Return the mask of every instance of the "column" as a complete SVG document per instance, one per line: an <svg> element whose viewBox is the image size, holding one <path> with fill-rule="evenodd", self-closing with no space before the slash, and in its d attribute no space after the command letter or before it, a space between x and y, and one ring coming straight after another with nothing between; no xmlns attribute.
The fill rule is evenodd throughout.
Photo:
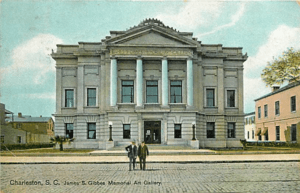
<svg viewBox="0 0 300 193"><path fill-rule="evenodd" d="M243 98L244 100L243 92L244 94L243 90L244 86L242 85L244 84L243 81L243 68L241 67L239 68L238 69L238 87L236 95L237 96L236 101L237 99L237 103L236 103L239 110L239 113L242 114L243 114L244 110L244 105L243 105L244 103Z"/></svg>
<svg viewBox="0 0 300 193"><path fill-rule="evenodd" d="M137 93L137 106L140 107L142 106L143 102L143 68L142 59L140 58L138 58L136 64L136 83L137 85L136 84L137 91L136 89Z"/></svg>
<svg viewBox="0 0 300 193"><path fill-rule="evenodd" d="M79 65L78 68L77 78L78 82L77 87L78 91L77 92L77 98L75 92L74 94L77 99L73 100L75 101L75 104L77 101L77 110L79 113L83 113L83 108L85 104L84 103L85 99L84 94L85 93L84 88L84 67L83 65ZM75 105L76 107L76 103Z"/></svg>
<svg viewBox="0 0 300 193"><path fill-rule="evenodd" d="M162 60L162 106L168 106L168 98L169 94L168 87L168 63L166 58L165 58L163 59Z"/></svg>
<svg viewBox="0 0 300 193"><path fill-rule="evenodd" d="M117 59L113 58L111 60L110 78L110 105L112 106L116 106L117 100Z"/></svg>
<svg viewBox="0 0 300 193"><path fill-rule="evenodd" d="M55 113L57 114L61 114L61 108L64 107L64 104L62 104L63 98L64 94L63 96L62 90L63 92L62 83L62 68L58 67L56 67L56 101L57 99L56 104L56 111Z"/></svg>
<svg viewBox="0 0 300 193"><path fill-rule="evenodd" d="M192 59L189 58L187 61L187 106L193 106L193 64Z"/></svg>
<svg viewBox="0 0 300 193"><path fill-rule="evenodd" d="M225 102L224 95L224 72L222 64L220 64L220 66L218 66L217 73L218 86L216 94L217 94L218 108L218 112L222 114L224 113L224 105L225 107L224 102Z"/></svg>

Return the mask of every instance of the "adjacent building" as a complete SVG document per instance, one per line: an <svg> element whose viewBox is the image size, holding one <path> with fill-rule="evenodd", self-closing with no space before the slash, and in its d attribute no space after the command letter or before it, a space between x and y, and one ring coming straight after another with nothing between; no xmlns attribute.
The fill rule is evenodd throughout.
<svg viewBox="0 0 300 193"><path fill-rule="evenodd" d="M295 142L300 143L300 85L300 80L289 84L281 88L277 87L273 87L273 92L270 93L255 100L256 116L256 126L255 139L259 141L278 141Z"/></svg>
<svg viewBox="0 0 300 193"><path fill-rule="evenodd" d="M256 128L255 119L255 112L253 112L245 114L244 122L245 126L245 139L248 141L255 141L255 132Z"/></svg>
<svg viewBox="0 0 300 193"><path fill-rule="evenodd" d="M80 42L76 45L57 45L57 51L51 55L56 62L56 96L55 135L61 135L75 138L72 148L86 148L107 149L116 145L128 144L132 140L139 142L144 141L149 144L190 145L196 148L203 147L240 147L240 139L244 139L243 81L243 63L248 57L242 53L242 47L224 47L220 44L203 44L195 38L191 32L181 32L165 25L161 21L154 19L146 19L139 24L125 31L111 31L109 36L99 42Z"/></svg>
<svg viewBox="0 0 300 193"><path fill-rule="evenodd" d="M13 113L5 109L5 105L0 102L1 125L1 144L14 144L37 143L50 143L50 137L54 137L54 123L52 117L32 117L28 115L22 115L22 113L18 113L18 115L14 117Z"/></svg>

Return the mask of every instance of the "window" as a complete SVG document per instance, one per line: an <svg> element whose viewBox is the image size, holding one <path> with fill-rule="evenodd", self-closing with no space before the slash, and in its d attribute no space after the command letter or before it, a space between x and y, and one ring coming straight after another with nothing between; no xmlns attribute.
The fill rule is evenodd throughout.
<svg viewBox="0 0 300 193"><path fill-rule="evenodd" d="M207 138L215 138L215 123L213 122L207 122Z"/></svg>
<svg viewBox="0 0 300 193"><path fill-rule="evenodd" d="M292 112L296 111L296 96L292 96L291 99L291 110Z"/></svg>
<svg viewBox="0 0 300 193"><path fill-rule="evenodd" d="M248 130L247 132L247 139L251 138L250 137L249 135L250 135Z"/></svg>
<svg viewBox="0 0 300 193"><path fill-rule="evenodd" d="M227 107L235 107L235 90L227 90Z"/></svg>
<svg viewBox="0 0 300 193"><path fill-rule="evenodd" d="M66 137L69 138L73 138L73 123L67 123L66 125L65 123L66 133Z"/></svg>
<svg viewBox="0 0 300 193"><path fill-rule="evenodd" d="M87 138L90 139L96 139L96 123L88 123L88 134Z"/></svg>
<svg viewBox="0 0 300 193"><path fill-rule="evenodd" d="M182 81L179 81L175 80L177 81L172 81L170 82L171 86L170 87L171 103L182 103Z"/></svg>
<svg viewBox="0 0 300 193"><path fill-rule="evenodd" d="M146 84L146 102L149 103L158 103L158 81L147 81Z"/></svg>
<svg viewBox="0 0 300 193"><path fill-rule="evenodd" d="M96 106L96 88L88 88L87 91L87 106Z"/></svg>
<svg viewBox="0 0 300 193"><path fill-rule="evenodd" d="M278 140L279 142L280 138L280 126L276 126L276 140Z"/></svg>
<svg viewBox="0 0 300 193"><path fill-rule="evenodd" d="M264 117L268 117L268 105L264 105Z"/></svg>
<svg viewBox="0 0 300 193"><path fill-rule="evenodd" d="M174 127L174 138L181 138L181 124L175 124Z"/></svg>
<svg viewBox="0 0 300 193"><path fill-rule="evenodd" d="M275 104L275 115L279 115L280 113L280 106L278 105L280 105L279 101L276 101Z"/></svg>
<svg viewBox="0 0 300 193"><path fill-rule="evenodd" d="M251 120L252 124L255 124L255 116L251 117Z"/></svg>
<svg viewBox="0 0 300 193"><path fill-rule="evenodd" d="M260 120L261 116L261 107L258 107L258 117Z"/></svg>
<svg viewBox="0 0 300 193"><path fill-rule="evenodd" d="M134 83L135 82L127 80L129 81L122 81L122 103L133 103L134 101Z"/></svg>
<svg viewBox="0 0 300 193"><path fill-rule="evenodd" d="M214 107L215 105L215 96L214 89L206 89L206 106L209 107Z"/></svg>
<svg viewBox="0 0 300 193"><path fill-rule="evenodd" d="M268 141L268 131L266 131L265 136L265 141Z"/></svg>
<svg viewBox="0 0 300 193"><path fill-rule="evenodd" d="M252 130L252 139L254 139L254 130Z"/></svg>
<svg viewBox="0 0 300 193"><path fill-rule="evenodd" d="M130 124L124 124L123 127L123 138L126 139L130 139Z"/></svg>
<svg viewBox="0 0 300 193"><path fill-rule="evenodd" d="M72 89L66 89L65 92L65 107L74 107L74 90Z"/></svg>
<svg viewBox="0 0 300 193"><path fill-rule="evenodd" d="M228 123L228 133L227 131L228 135L228 138L235 138L235 123Z"/></svg>
<svg viewBox="0 0 300 193"><path fill-rule="evenodd" d="M258 140L261 141L262 139L261 135L258 135Z"/></svg>
<svg viewBox="0 0 300 193"><path fill-rule="evenodd" d="M17 136L17 143L21 144L22 140L21 141L21 136Z"/></svg>
<svg viewBox="0 0 300 193"><path fill-rule="evenodd" d="M4 136L1 136L0 141L2 145L4 142Z"/></svg>
<svg viewBox="0 0 300 193"><path fill-rule="evenodd" d="M292 124L291 127L291 141L296 141L297 140L296 137L296 133L297 135L296 130L296 124Z"/></svg>

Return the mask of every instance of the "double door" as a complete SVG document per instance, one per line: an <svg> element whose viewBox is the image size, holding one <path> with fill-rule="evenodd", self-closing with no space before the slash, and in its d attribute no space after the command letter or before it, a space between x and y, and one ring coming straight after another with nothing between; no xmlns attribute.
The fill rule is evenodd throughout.
<svg viewBox="0 0 300 193"><path fill-rule="evenodd" d="M160 144L161 142L161 122L159 121L145 121L144 124L144 140L146 144Z"/></svg>

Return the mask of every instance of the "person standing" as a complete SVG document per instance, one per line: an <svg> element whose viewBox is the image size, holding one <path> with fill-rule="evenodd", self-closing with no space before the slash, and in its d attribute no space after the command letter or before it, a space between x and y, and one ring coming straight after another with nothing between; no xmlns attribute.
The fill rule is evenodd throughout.
<svg viewBox="0 0 300 193"><path fill-rule="evenodd" d="M136 146L134 141L133 141L130 143L132 144L126 147L125 146L125 150L128 152L129 162L129 171L131 171L131 165L133 165L133 170L135 170L136 159L137 155L137 146Z"/></svg>
<svg viewBox="0 0 300 193"><path fill-rule="evenodd" d="M139 147L138 150L138 154L140 162L140 168L141 170L145 170L146 166L146 158L149 154L149 151L147 145L146 147L144 140Z"/></svg>

